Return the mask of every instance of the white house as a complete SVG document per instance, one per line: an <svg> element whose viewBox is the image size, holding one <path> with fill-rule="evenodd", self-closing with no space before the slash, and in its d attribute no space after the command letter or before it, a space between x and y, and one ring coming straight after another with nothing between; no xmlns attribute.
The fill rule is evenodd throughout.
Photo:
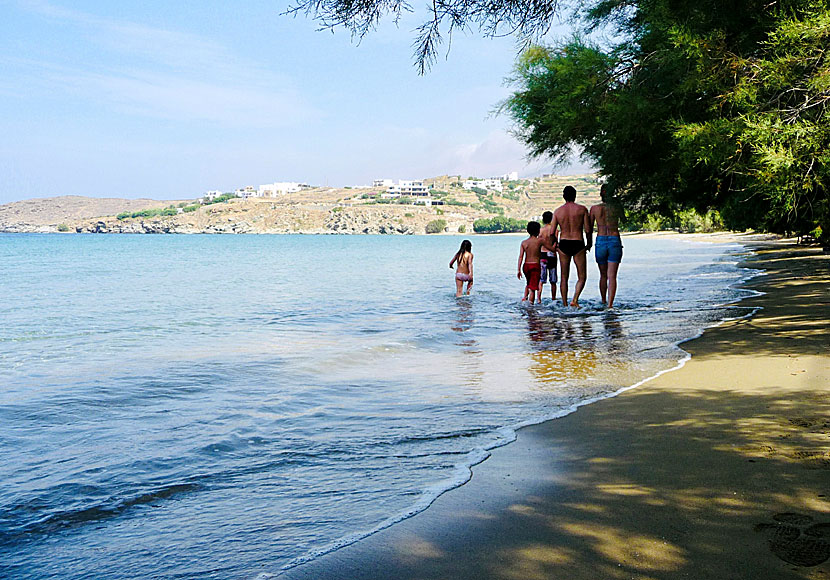
<svg viewBox="0 0 830 580"><path fill-rule="evenodd" d="M234 192L239 198L247 199L253 197L259 197L257 190L254 186L247 186L238 189Z"/></svg>
<svg viewBox="0 0 830 580"><path fill-rule="evenodd" d="M206 191L202 198L203 201L211 201L224 194L223 193L223 192L216 190L212 190L210 191Z"/></svg>
<svg viewBox="0 0 830 580"><path fill-rule="evenodd" d="M503 175L499 178L503 181L516 181L519 179L518 172L514 171L513 172L507 173Z"/></svg>
<svg viewBox="0 0 830 580"><path fill-rule="evenodd" d="M420 197L429 196L429 191L432 186L426 186L422 180L399 180L397 185L389 185L387 189L387 193L392 195L397 194L397 196L407 196Z"/></svg>
<svg viewBox="0 0 830 580"><path fill-rule="evenodd" d="M276 182L274 183L260 185L257 192L259 197L275 197L285 195L289 193L299 192L308 185L296 182Z"/></svg>
<svg viewBox="0 0 830 580"><path fill-rule="evenodd" d="M394 183L392 179L374 179L372 187L388 189L389 187L393 186Z"/></svg>
<svg viewBox="0 0 830 580"><path fill-rule="evenodd" d="M488 178L490 179L476 180L466 180L463 184L463 188L469 190L474 188L478 188L488 190L493 190L501 192L503 189L501 179L497 178Z"/></svg>

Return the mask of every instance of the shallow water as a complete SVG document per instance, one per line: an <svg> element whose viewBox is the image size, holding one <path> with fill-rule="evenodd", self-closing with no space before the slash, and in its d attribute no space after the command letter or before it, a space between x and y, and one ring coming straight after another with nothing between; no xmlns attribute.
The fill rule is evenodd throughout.
<svg viewBox="0 0 830 580"><path fill-rule="evenodd" d="M152 236L0 235L0 403L0 578L251 578L262 572L274 572L425 507L440 491L463 482L488 449L512 439L512 427L549 418L582 401L608 394L672 366L683 354L675 345L722 318L746 313L746 308L723 306L746 294L732 286L749 274L735 265L743 250L738 246L691 242L676 238L627 238L616 312L600 310L593 263L580 310L519 304L524 284L515 278L518 236L472 237L476 279L472 297L456 299L449 262L462 237L302 236Z"/></svg>

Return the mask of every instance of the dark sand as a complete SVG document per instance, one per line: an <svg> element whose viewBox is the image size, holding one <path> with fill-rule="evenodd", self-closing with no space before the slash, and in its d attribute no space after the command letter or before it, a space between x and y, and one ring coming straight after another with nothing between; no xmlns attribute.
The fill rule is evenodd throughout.
<svg viewBox="0 0 830 580"><path fill-rule="evenodd" d="M573 415L521 430L517 442L495 451L490 459L475 468L471 482L442 496L426 511L359 542L279 575L280 579L512 579L751 579L830 578L830 257L817 250L778 245L763 249L749 265L769 271L748 285L767 294L744 301L764 308L751 319L728 322L683 345L693 356L685 366L620 395L579 409Z"/></svg>

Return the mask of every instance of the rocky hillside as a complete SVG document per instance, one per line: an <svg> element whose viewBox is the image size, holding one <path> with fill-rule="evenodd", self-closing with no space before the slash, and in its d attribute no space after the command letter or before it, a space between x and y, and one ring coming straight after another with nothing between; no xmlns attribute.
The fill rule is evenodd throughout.
<svg viewBox="0 0 830 580"><path fill-rule="evenodd" d="M512 183L504 192L477 193L461 189L458 176L433 177L434 197L443 201L445 205L429 206L396 203L381 199L378 190L341 188L316 188L275 198L233 199L220 203L205 205L184 201L105 199L71 196L21 201L0 206L0 232L151 233L319 233L342 234L423 234L431 220L444 220L447 233L472 232L474 220L499 215L521 219L538 219L542 212L560 205L562 186L573 184L579 192L578 202L588 204L596 202L598 189L592 176L554 177ZM172 215L126 215L164 208Z"/></svg>

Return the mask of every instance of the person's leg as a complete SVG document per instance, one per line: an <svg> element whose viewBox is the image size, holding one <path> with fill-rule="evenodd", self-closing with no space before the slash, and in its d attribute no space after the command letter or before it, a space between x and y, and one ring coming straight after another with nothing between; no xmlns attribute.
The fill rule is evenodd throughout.
<svg viewBox="0 0 830 580"><path fill-rule="evenodd" d="M549 258L549 277L551 288L551 298L555 303L556 297L556 290L558 279L557 270L558 270L555 258Z"/></svg>
<svg viewBox="0 0 830 580"><path fill-rule="evenodd" d="M462 295L463 287L464 282L456 277L455 283L456 281L456 297L460 297Z"/></svg>
<svg viewBox="0 0 830 580"><path fill-rule="evenodd" d="M570 304L573 307L578 307L578 300L581 293L584 288L587 278L587 264L586 251L582 250L574 256L574 263L576 267L578 276L578 280L575 288L574 297Z"/></svg>
<svg viewBox="0 0 830 580"><path fill-rule="evenodd" d="M600 275L599 286L599 290L601 298L603 305L607 304L608 282L608 263L602 264L598 263L598 267Z"/></svg>
<svg viewBox="0 0 830 580"><path fill-rule="evenodd" d="M608 307L612 309L617 289L617 275L620 263L608 262Z"/></svg>
<svg viewBox="0 0 830 580"><path fill-rule="evenodd" d="M473 284L473 280L471 280L467 282L466 295L470 295L471 288Z"/></svg>
<svg viewBox="0 0 830 580"><path fill-rule="evenodd" d="M562 301L564 307L568 305L567 297L568 295L568 287L570 264L571 257L559 250L560 272L560 294Z"/></svg>

